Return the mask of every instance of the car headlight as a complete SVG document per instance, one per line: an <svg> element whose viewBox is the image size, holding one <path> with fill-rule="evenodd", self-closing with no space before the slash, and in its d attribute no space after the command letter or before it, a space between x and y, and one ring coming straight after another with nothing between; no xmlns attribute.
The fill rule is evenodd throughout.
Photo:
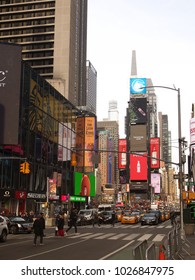
<svg viewBox="0 0 195 280"><path fill-rule="evenodd" d="M21 224L17 224L17 225L20 229L22 226Z"/></svg>

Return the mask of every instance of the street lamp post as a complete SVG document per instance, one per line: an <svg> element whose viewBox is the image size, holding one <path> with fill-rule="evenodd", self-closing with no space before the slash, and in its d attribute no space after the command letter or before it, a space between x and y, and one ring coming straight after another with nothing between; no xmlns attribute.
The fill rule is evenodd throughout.
<svg viewBox="0 0 195 280"><path fill-rule="evenodd" d="M177 92L178 98L178 134L179 152L179 164L178 162L179 170L179 184L180 210L180 220L181 225L180 234L181 239L184 239L185 234L184 233L183 213L183 205L182 198L183 182L182 163L182 145L181 126L181 111L180 92L180 88L171 87L161 86L148 86L144 87L140 87L143 89L144 88L162 88L172 90Z"/></svg>

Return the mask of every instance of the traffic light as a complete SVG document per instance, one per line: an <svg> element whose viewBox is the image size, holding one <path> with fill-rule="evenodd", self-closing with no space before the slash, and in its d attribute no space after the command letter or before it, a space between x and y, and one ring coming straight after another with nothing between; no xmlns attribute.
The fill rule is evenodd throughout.
<svg viewBox="0 0 195 280"><path fill-rule="evenodd" d="M27 174L30 173L29 163L27 162L25 162L25 172L23 173Z"/></svg>
<svg viewBox="0 0 195 280"><path fill-rule="evenodd" d="M76 153L72 152L71 159L71 166L76 166L77 164L76 157Z"/></svg>
<svg viewBox="0 0 195 280"><path fill-rule="evenodd" d="M25 173L25 163L21 163L23 164L20 164L20 171L21 173Z"/></svg>

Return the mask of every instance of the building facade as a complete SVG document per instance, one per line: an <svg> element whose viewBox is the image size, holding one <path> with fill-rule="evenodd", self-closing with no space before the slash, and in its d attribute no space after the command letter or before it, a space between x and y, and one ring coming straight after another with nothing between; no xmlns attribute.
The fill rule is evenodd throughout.
<svg viewBox="0 0 195 280"><path fill-rule="evenodd" d="M2 0L0 4L0 42L6 42L20 44L22 47L22 59L25 61L45 79L46 79L65 97L76 106L86 106L86 55L87 33L87 0L46 0L42 1L36 0Z"/></svg>

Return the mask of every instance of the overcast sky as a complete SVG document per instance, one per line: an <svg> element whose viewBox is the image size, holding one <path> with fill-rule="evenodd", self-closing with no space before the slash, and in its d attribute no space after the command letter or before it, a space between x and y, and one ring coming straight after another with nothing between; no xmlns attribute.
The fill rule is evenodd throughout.
<svg viewBox="0 0 195 280"><path fill-rule="evenodd" d="M195 103L195 89L194 85L195 65L195 1L193 0L130 0L88 0L88 44L87 59L89 59L97 71L97 115L98 121L108 117L109 101L114 100L118 102L120 132L121 139L125 136L124 131L124 119L126 112L127 103L130 97L129 90L129 80L131 73L131 62L132 50L136 50L137 66L138 77L152 78L153 85L181 88L181 101L182 137L186 137L189 145L189 119L190 121L192 103ZM155 91L158 101L158 111L168 115L169 121L169 128L172 132L172 140L178 139L178 133L177 126L178 122L177 113L177 92L169 90L156 88Z"/></svg>

